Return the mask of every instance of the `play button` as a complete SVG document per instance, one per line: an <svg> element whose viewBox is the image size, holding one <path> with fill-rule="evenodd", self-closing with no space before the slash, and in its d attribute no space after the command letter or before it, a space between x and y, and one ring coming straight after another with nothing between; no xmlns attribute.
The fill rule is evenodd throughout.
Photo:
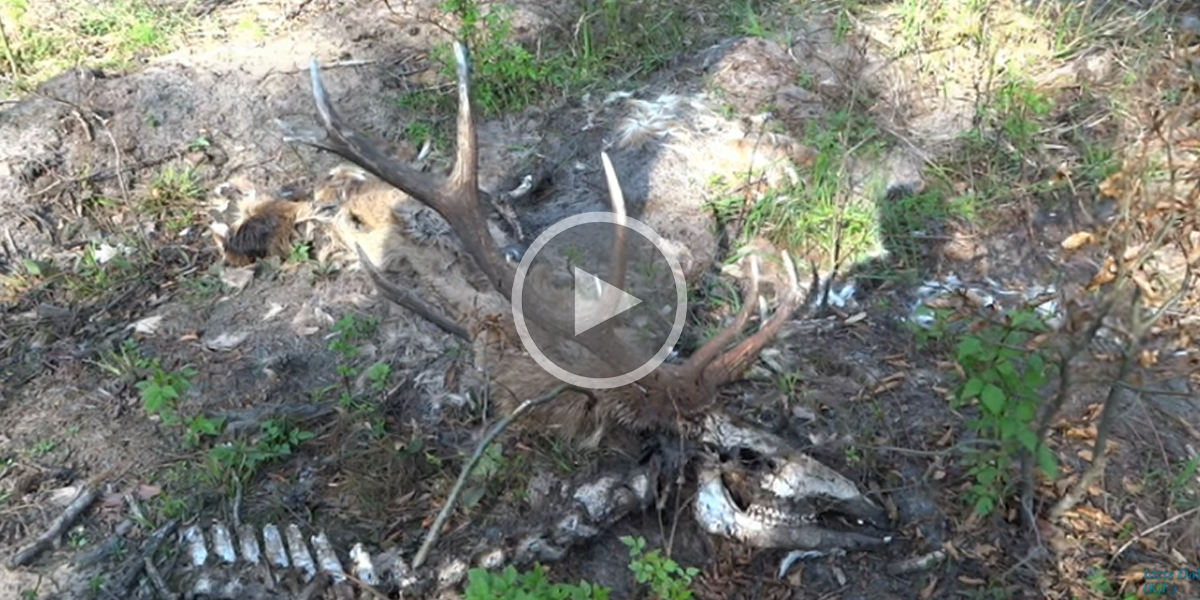
<svg viewBox="0 0 1200 600"><path fill-rule="evenodd" d="M575 266L574 271L575 300L574 315L575 335L577 336L594 327L641 303L641 300L604 281L597 276Z"/></svg>
<svg viewBox="0 0 1200 600"><path fill-rule="evenodd" d="M628 216L607 212L594 212L574 216L555 223L537 237L523 255L512 289L512 306L516 328L526 351L548 372L566 383L594 390L623 386L640 380L660 366L674 348L682 332L686 311L686 287L681 266L668 243L642 222Z"/></svg>

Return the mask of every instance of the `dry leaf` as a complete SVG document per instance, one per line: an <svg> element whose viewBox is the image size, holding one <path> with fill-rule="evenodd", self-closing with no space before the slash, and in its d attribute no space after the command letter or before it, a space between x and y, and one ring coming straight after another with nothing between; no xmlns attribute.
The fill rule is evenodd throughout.
<svg viewBox="0 0 1200 600"><path fill-rule="evenodd" d="M1084 449L1077 451L1077 456L1078 456L1085 461L1089 462L1093 462L1093 454L1091 450Z"/></svg>
<svg viewBox="0 0 1200 600"><path fill-rule="evenodd" d="M1116 265L1115 260L1110 256L1105 259L1104 264L1086 287L1088 291L1092 291L1116 279Z"/></svg>
<svg viewBox="0 0 1200 600"><path fill-rule="evenodd" d="M850 325L864 320L868 314L864 311L851 316L844 321L845 325Z"/></svg>
<svg viewBox="0 0 1200 600"><path fill-rule="evenodd" d="M944 447L948 446L953 438L954 433L953 429L948 427L943 434L935 443L938 447Z"/></svg>
<svg viewBox="0 0 1200 600"><path fill-rule="evenodd" d="M938 583L938 578L935 576L931 576L928 585L921 589L920 593L920 597L924 599L930 598L933 594Z"/></svg>
<svg viewBox="0 0 1200 600"><path fill-rule="evenodd" d="M1139 494L1143 489L1143 485L1127 476L1122 478L1122 485L1126 492L1133 494Z"/></svg>
<svg viewBox="0 0 1200 600"><path fill-rule="evenodd" d="M246 331L234 333L227 332L205 342L205 346L210 350L215 351L228 351L235 348L249 338L250 333Z"/></svg>
<svg viewBox="0 0 1200 600"><path fill-rule="evenodd" d="M942 547L951 557L956 563L962 560L962 555L954 545L951 541L946 541L942 543Z"/></svg>
<svg viewBox="0 0 1200 600"><path fill-rule="evenodd" d="M130 326L135 332L150 336L157 334L164 318L161 314L155 316L147 317L135 322Z"/></svg>
<svg viewBox="0 0 1200 600"><path fill-rule="evenodd" d="M986 584L986 581L981 579L965 576L959 576L957 580L965 585L976 586L981 586Z"/></svg>
<svg viewBox="0 0 1200 600"><path fill-rule="evenodd" d="M1094 236L1089 232L1076 232L1065 239L1061 244L1062 248L1069 250L1077 250L1085 245L1093 243L1095 240Z"/></svg>
<svg viewBox="0 0 1200 600"><path fill-rule="evenodd" d="M1109 197L1116 198L1120 195L1123 185L1124 174L1120 171L1110 176L1100 183L1099 188L1100 193Z"/></svg>
<svg viewBox="0 0 1200 600"><path fill-rule="evenodd" d="M162 493L162 488L159 486L143 484L139 486L137 493L137 497L142 500L152 499Z"/></svg>

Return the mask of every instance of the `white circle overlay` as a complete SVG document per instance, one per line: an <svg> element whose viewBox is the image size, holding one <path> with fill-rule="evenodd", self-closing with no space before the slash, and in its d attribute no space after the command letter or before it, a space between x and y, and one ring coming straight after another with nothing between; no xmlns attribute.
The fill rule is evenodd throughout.
<svg viewBox="0 0 1200 600"><path fill-rule="evenodd" d="M609 212L590 212L571 216L556 223L538 236L525 252L515 276L511 297L511 301L516 329L526 350L543 369L563 382L583 388L596 389L610 389L624 386L640 380L662 364L674 348L682 333L686 318L686 284L680 262L665 240L643 222L627 216ZM653 357L638 368L628 373L612 377L596 378L577 375L562 368L549 359L538 349L531 336L522 311L524 281L533 260L541 249L555 237L573 227L592 223L606 223L629 228L650 240L666 260L671 268L677 294L677 308L668 339Z"/></svg>

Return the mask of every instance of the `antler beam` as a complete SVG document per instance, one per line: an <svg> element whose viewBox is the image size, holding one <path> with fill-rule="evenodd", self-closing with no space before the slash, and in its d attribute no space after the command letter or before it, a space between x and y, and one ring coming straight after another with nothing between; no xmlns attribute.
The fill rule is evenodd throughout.
<svg viewBox="0 0 1200 600"><path fill-rule="evenodd" d="M511 301L516 272L490 235L478 188L478 145L471 99L469 54L462 41L454 43L457 72L458 107L455 165L445 180L417 170L385 155L363 136L344 125L331 104L316 61L311 62L311 84L322 131L302 130L285 125L285 140L296 141L334 153L359 166L436 211L448 222L460 239L467 254L506 300ZM701 347L683 365L663 365L640 381L645 410L669 421L681 409L697 409L713 400L717 387L736 378L778 332L801 302L793 263L785 252L782 257L788 281L780 293L776 313L755 333L728 349L750 322L758 292L758 263L753 261L744 304L734 322ZM360 259L385 297L411 309L454 335L465 336L467 330L432 311L425 303L387 283L361 252ZM572 323L534 292L526 302L525 316L531 323L562 339L574 339ZM608 322L599 336L588 341L578 340L593 356L612 367L624 367L632 353L626 351ZM626 229L615 224L610 269L611 284L622 287L627 269ZM614 213L622 220L625 213L624 197L608 155L601 153Z"/></svg>

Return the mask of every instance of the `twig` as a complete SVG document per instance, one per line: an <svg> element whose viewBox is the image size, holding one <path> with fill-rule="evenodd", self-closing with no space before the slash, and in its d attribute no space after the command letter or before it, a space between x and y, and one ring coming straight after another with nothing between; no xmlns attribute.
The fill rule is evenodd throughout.
<svg viewBox="0 0 1200 600"><path fill-rule="evenodd" d="M1036 433L1036 439L1039 449L1044 444L1055 417L1060 413L1068 398L1073 387L1071 363L1075 357L1088 348L1102 326L1105 319L1111 311L1122 288L1110 292L1092 321L1082 335L1071 340L1058 360L1059 380L1055 395L1043 409ZM1040 537L1034 516L1035 485L1032 469L1032 461L1037 457L1023 451L1020 465L1022 482L1021 503L1026 524Z"/></svg>
<svg viewBox="0 0 1200 600"><path fill-rule="evenodd" d="M944 550L937 550L926 554L906 559L891 563L887 566L887 571L889 575L898 576L928 570L939 564L945 560L947 555Z"/></svg>
<svg viewBox="0 0 1200 600"><path fill-rule="evenodd" d="M151 556L142 556L143 560L144 568L151 583L156 590L159 597L165 600L175 600L179 595L171 592L161 574L155 566Z"/></svg>
<svg viewBox="0 0 1200 600"><path fill-rule="evenodd" d="M118 175L113 169L109 171L99 172L67 179L61 179L40 190L35 191L29 194L28 198L33 199L48 194L65 185L84 183L94 183L105 180ZM156 166L177 157L178 153L136 162L122 167L120 171L133 171Z"/></svg>
<svg viewBox="0 0 1200 600"><path fill-rule="evenodd" d="M19 68L5 28L2 21L0 21L0 40L3 44L4 50L12 72L13 80L17 81L20 76Z"/></svg>
<svg viewBox="0 0 1200 600"><path fill-rule="evenodd" d="M1192 274L1189 269L1178 292L1149 316L1144 317L1139 314L1142 295L1140 287L1134 285L1134 300L1132 304L1132 313L1134 322L1131 327L1131 340L1126 348L1114 383L1110 388L1102 409L1093 451L1093 462L1072 489L1065 494L1053 508L1050 514L1051 520L1056 520L1081 501L1084 493L1103 473L1107 463L1107 440L1118 411L1117 402L1124 388L1120 383L1125 381L1130 373L1144 337L1165 313L1183 298L1191 286Z"/></svg>
<svg viewBox="0 0 1200 600"><path fill-rule="evenodd" d="M122 572L104 587L107 592L119 598L127 598L131 596L130 591L137 582L140 574L147 561L151 559L167 536L174 532L178 524L178 520L171 520L153 532L149 537L136 557L131 558Z"/></svg>
<svg viewBox="0 0 1200 600"><path fill-rule="evenodd" d="M1137 534L1119 548L1110 559L1107 567L1111 567L1121 554L1139 540L1175 522L1188 517L1200 511L1200 507L1193 507L1193 508L1165 520L1160 523L1149 528L1144 531Z"/></svg>
<svg viewBox="0 0 1200 600"><path fill-rule="evenodd" d="M525 401L510 414L501 419L487 432L462 470L445 503L426 536L412 563L412 569L418 569L423 565L430 551L440 536L440 532L453 509L472 471L495 438L515 420L527 412L549 402L568 390L583 393L592 397L591 390L568 384L563 384L539 397Z"/></svg>
<svg viewBox="0 0 1200 600"><path fill-rule="evenodd" d="M88 508L98 495L99 485L88 485L83 488L65 509L62 514L53 521L49 528L31 544L18 552L9 560L8 567L13 568L23 566L27 564L61 537L67 528Z"/></svg>
<svg viewBox="0 0 1200 600"><path fill-rule="evenodd" d="M370 585L363 581L359 578L349 573L341 573L340 575L344 577L351 582L355 584L368 594L378 600L388 600L387 596L383 594Z"/></svg>

